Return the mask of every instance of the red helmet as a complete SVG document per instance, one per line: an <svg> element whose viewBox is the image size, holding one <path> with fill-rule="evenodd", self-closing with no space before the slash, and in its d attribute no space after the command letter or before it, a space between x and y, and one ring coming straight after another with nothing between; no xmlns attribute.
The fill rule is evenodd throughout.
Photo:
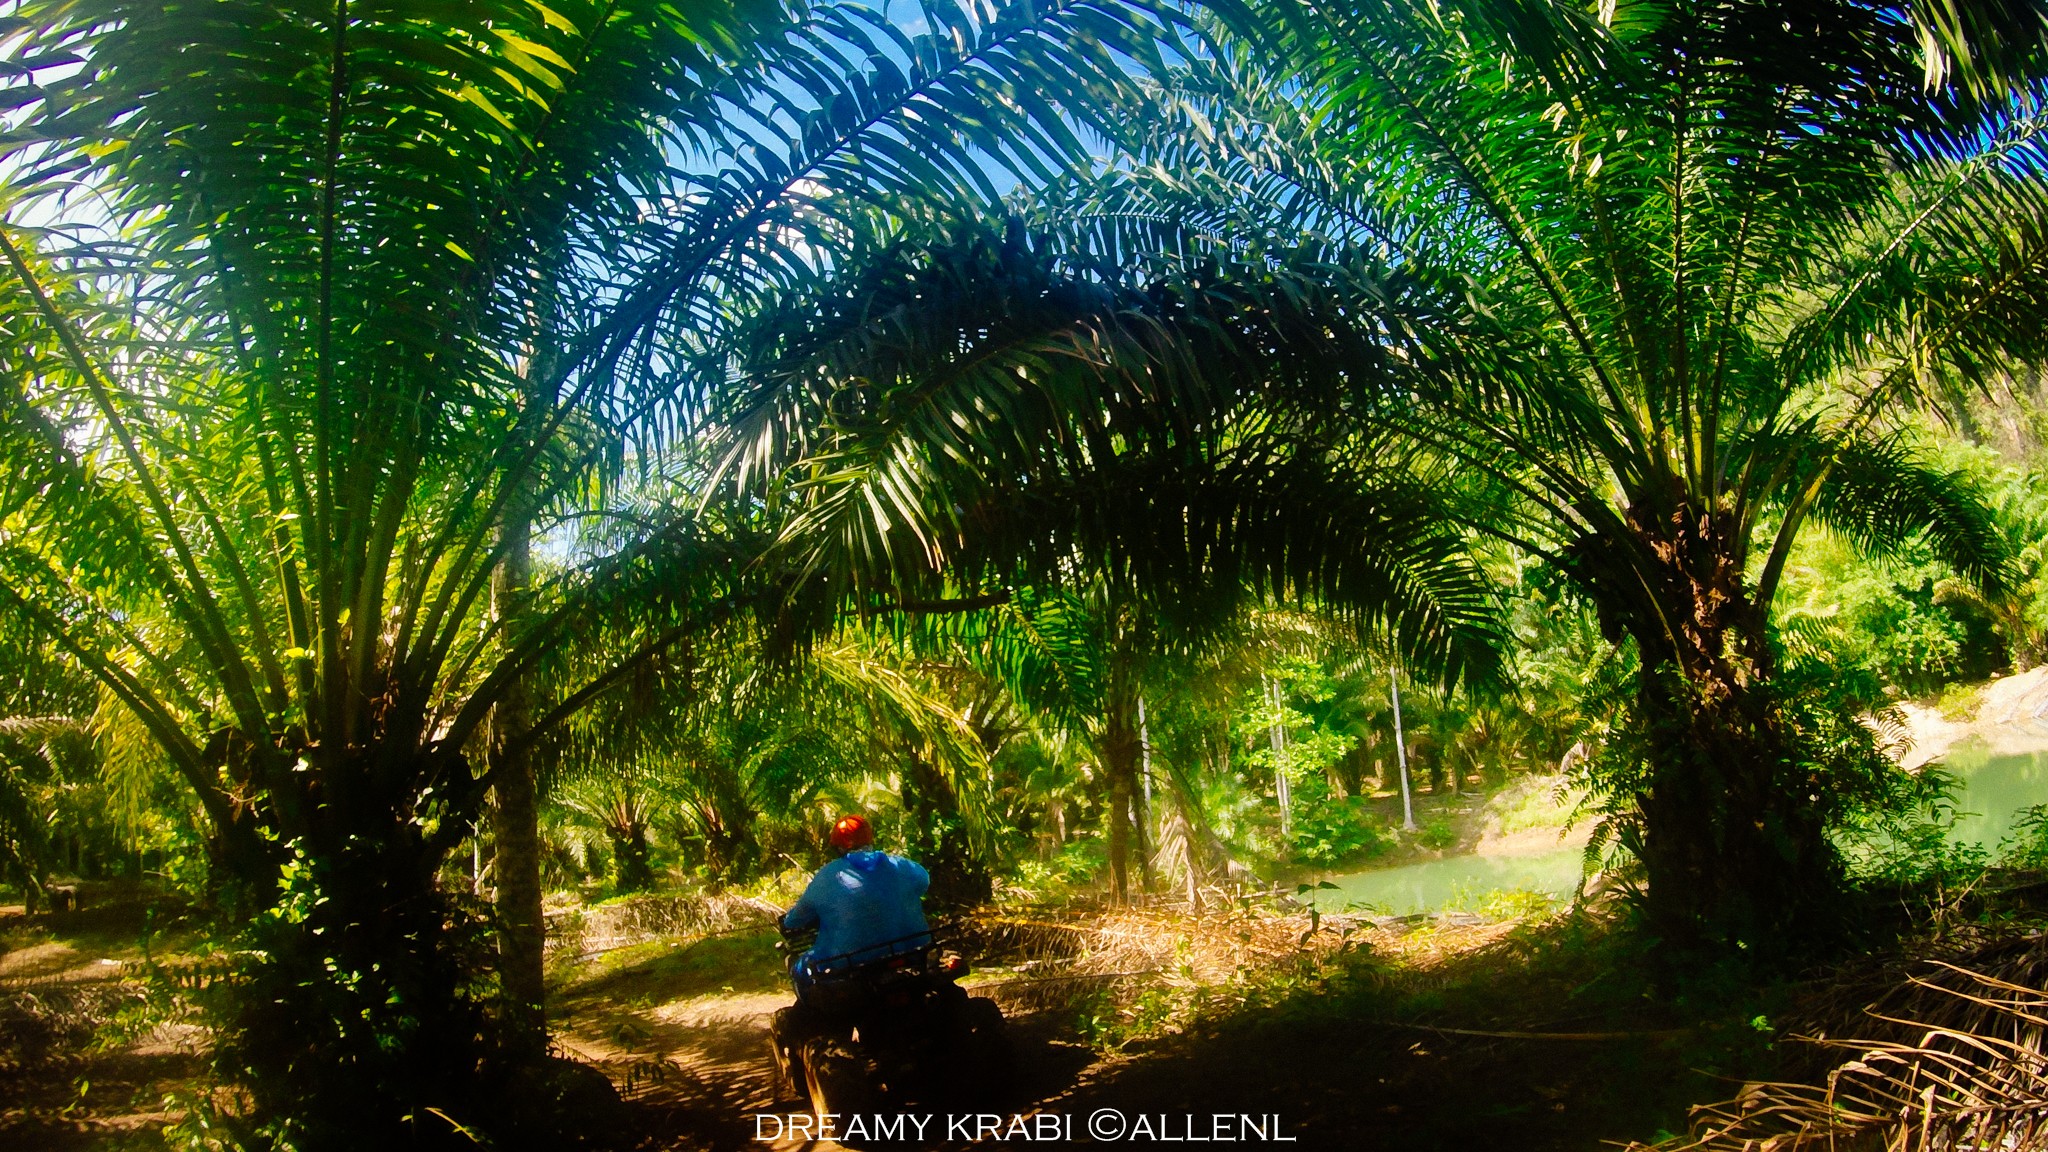
<svg viewBox="0 0 2048 1152"><path fill-rule="evenodd" d="M840 852L847 852L870 845L873 840L872 830L867 820L856 814L842 817L834 824L830 837L832 845Z"/></svg>

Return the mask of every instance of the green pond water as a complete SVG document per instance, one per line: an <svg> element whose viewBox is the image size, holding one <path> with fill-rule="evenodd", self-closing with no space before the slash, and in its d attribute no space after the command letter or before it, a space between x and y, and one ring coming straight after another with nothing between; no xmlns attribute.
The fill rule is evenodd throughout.
<svg viewBox="0 0 2048 1152"><path fill-rule="evenodd" d="M1578 848L1566 846L1542 854L1508 857L1463 855L1330 878L1340 888L1340 897L1325 900L1325 908L1340 902L1369 906L1374 912L1403 915L1437 910L1456 901L1481 899L1487 892L1524 890L1566 896L1577 890L1583 853Z"/></svg>
<svg viewBox="0 0 2048 1152"><path fill-rule="evenodd" d="M1564 897L1574 892L1579 884L1583 855L1577 847L1562 847L1544 853L1511 857L1459 856L1332 877L1342 894L1324 901L1327 908L1344 902L1371 907L1374 911L1402 915L1434 911L1453 904L1477 904L1488 892L1524 890ZM2011 831L2021 809L2048 802L2048 749L2018 754L1994 756L1984 749L1965 746L1953 750L1946 759L1947 767L1961 779L1956 798L1955 840L1995 848Z"/></svg>
<svg viewBox="0 0 2048 1152"><path fill-rule="evenodd" d="M1994 849L2012 832L2019 812L2030 806L2048 803L2048 749L2013 755L1993 756L1980 747L1964 746L1951 751L1945 759L1946 767L1960 778L1962 785L1956 796L1955 841L1978 844Z"/></svg>

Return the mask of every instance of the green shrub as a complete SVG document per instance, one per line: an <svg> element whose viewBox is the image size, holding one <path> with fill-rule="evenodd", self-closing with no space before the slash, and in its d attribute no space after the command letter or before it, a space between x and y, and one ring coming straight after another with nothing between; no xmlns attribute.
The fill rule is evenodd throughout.
<svg viewBox="0 0 2048 1152"><path fill-rule="evenodd" d="M1327 783L1317 776L1299 784L1288 845L1295 862L1326 868L1377 854L1385 848L1386 840L1382 825L1365 803L1357 798L1338 798L1331 795Z"/></svg>
<svg viewBox="0 0 2048 1152"><path fill-rule="evenodd" d="M1064 844L1054 855L1045 860L1025 859L1015 865L1001 887L999 898L1005 902L1030 903L1059 899L1075 889L1089 886L1107 864L1106 845L1097 837L1085 837Z"/></svg>
<svg viewBox="0 0 2048 1152"><path fill-rule="evenodd" d="M1956 785L1954 778L1936 769L1925 774L1921 783L1926 792L1919 803L1890 816L1882 814L1856 835L1844 838L1843 853L1853 876L1860 881L1887 887L1916 888L1923 887L1950 888L1965 885L1982 875L1993 855L1981 845L1955 842L1954 825L1958 815L1952 798ZM2035 852L2040 842L2040 825L2022 818L2020 834L2026 845L2021 852Z"/></svg>
<svg viewBox="0 0 2048 1152"><path fill-rule="evenodd" d="M2033 805L2021 810L2016 817L2013 830L1999 846L1998 863L2004 867L2034 869L2048 869L2048 805Z"/></svg>
<svg viewBox="0 0 2048 1152"><path fill-rule="evenodd" d="M1526 889L1474 889L1461 884L1454 886L1451 898L1443 904L1443 910L1476 914L1491 922L1501 922L1547 915L1558 907L1558 900L1551 895Z"/></svg>
<svg viewBox="0 0 2048 1152"><path fill-rule="evenodd" d="M1423 826L1418 836L1418 841L1423 847L1435 850L1444 850L1455 846L1460 838L1457 829L1447 817L1436 817Z"/></svg>
<svg viewBox="0 0 2048 1152"><path fill-rule="evenodd" d="M1981 706L1983 685L1972 683L1956 683L1948 686L1943 692L1936 706L1944 719L1956 723L1968 723L1974 719Z"/></svg>

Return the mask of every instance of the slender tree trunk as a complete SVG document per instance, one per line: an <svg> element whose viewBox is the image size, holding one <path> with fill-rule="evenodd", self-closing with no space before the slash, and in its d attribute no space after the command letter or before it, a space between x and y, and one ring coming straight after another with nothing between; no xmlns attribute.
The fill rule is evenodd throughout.
<svg viewBox="0 0 2048 1152"><path fill-rule="evenodd" d="M1134 814L1135 847L1138 854L1142 891L1150 896L1155 890L1154 858L1155 850L1151 837L1153 825L1152 821L1153 795L1151 772L1151 749L1143 697L1136 697L1136 714L1139 743L1138 771L1140 786L1136 791L1136 806Z"/></svg>
<svg viewBox="0 0 2048 1152"><path fill-rule="evenodd" d="M1155 849L1151 836L1151 803L1141 790L1133 789L1132 831L1132 847L1138 861L1141 892L1149 896L1156 891L1154 860Z"/></svg>
<svg viewBox="0 0 2048 1152"><path fill-rule="evenodd" d="M1135 800L1133 818L1133 846L1138 858L1141 890L1148 896L1157 890L1153 858L1154 850L1150 832L1151 824L1151 805L1140 793Z"/></svg>
<svg viewBox="0 0 2048 1152"><path fill-rule="evenodd" d="M1135 721L1135 707L1121 693L1112 691L1109 701L1099 753L1109 784L1108 837L1113 899L1119 904L1128 903L1130 898L1129 874L1137 807L1137 775L1141 748Z"/></svg>
<svg viewBox="0 0 2048 1152"><path fill-rule="evenodd" d="M490 751L493 786L494 882L500 976L509 1044L536 1055L546 1048L543 953L545 932L541 890L537 789L532 755L510 745L528 730L532 721L530 696L524 684L515 686L494 709ZM531 576L530 527L522 511L515 511L504 530L511 535L493 587L494 610L501 618L521 612Z"/></svg>

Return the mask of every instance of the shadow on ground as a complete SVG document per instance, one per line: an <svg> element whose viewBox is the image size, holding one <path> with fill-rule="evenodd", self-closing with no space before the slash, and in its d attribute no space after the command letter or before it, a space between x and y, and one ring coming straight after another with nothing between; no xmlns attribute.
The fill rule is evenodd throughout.
<svg viewBox="0 0 2048 1152"><path fill-rule="evenodd" d="M1006 1123L1012 1114L1055 1113L1075 1143L1087 1143L1088 1118L1106 1108L1119 1113L1124 1147L1162 1147L1215 1131L1216 1117L1244 1143L1261 1143L1259 1133L1290 1139L1292 1148L1429 1152L1495 1148L1531 1152L1592 1152L1683 1125L1687 1104L1727 1094L1728 1083L1697 1069L1720 1062L1715 1050L1671 1011L1646 1002L1629 982L1600 975L1622 956L1573 944L1548 957L1494 950L1421 970L1380 967L1362 981L1310 982L1241 1010L1201 1017L1189 1028L1104 1054L1082 1042L1082 1018L1103 1009L1100 999L1056 1006L1006 1003L1019 1060L1003 1111L1010 1140L986 1138L974 1147L1023 1141ZM589 997L569 997L562 1016L565 1045L608 1070L633 1105L648 1148L883 1149L875 1143L773 1138L804 1102L777 1098L766 1040L768 1016L788 998L779 991L735 991L729 982L709 992L631 1007ZM945 1136L944 1119L936 1118L915 1148L952 1149L975 1143ZM718 978L716 965L701 965L696 986ZM687 994L694 985L676 980L665 990ZM615 981L606 986L615 995L633 985ZM1003 987L981 989L1004 1001Z"/></svg>

